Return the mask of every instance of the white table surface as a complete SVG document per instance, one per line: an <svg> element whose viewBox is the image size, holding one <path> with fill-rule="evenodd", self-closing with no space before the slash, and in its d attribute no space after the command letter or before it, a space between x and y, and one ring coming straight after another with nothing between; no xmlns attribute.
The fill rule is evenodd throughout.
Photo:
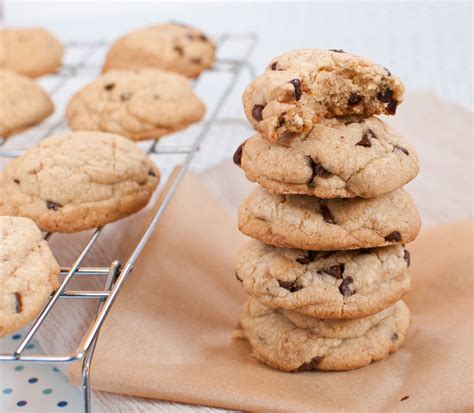
<svg viewBox="0 0 474 413"><path fill-rule="evenodd" d="M252 59L259 73L272 57L290 49L307 47L340 48L368 57L382 64L401 77L408 89L431 89L441 96L465 106L472 107L472 4L468 2L378 3L341 2L325 3L270 2L222 3L177 2L173 3L146 2L142 3L122 2L77 2L3 1L3 23L7 26L46 26L63 40L94 39L112 40L126 31L148 24L173 20L185 22L201 28L212 35L228 32L256 32L261 38ZM81 394L77 388L68 385L64 376L50 365L0 365L0 412L79 412L82 408ZM216 141L213 152L197 159L196 169L200 170L213 165L232 154L237 143L250 134L248 129L236 128L234 136L224 139L220 136L210 137ZM239 96L248 79L242 79L225 108L224 114L244 117ZM13 335L0 340L0 352L11 350L17 341L19 336ZM167 404L163 411L188 410L184 406L178 407ZM18 406L19 401L26 401L26 405Z"/></svg>

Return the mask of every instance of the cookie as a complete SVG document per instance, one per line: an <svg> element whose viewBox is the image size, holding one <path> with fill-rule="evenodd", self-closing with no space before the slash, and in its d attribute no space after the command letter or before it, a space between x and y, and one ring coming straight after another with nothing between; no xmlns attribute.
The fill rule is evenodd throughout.
<svg viewBox="0 0 474 413"><path fill-rule="evenodd" d="M304 49L289 52L274 59L267 68L264 73L251 82L243 94L243 104L246 115L250 123L264 138L274 142L292 137L309 134L314 124L322 119L350 115L368 117L379 114L394 114L403 97L404 87L400 80L385 68L366 59L341 51L329 51L314 49Z"/></svg>
<svg viewBox="0 0 474 413"><path fill-rule="evenodd" d="M45 92L31 79L8 70L4 70L0 69L0 137L7 137L13 134L21 131L38 123L51 114L54 108L51 100Z"/></svg>
<svg viewBox="0 0 474 413"><path fill-rule="evenodd" d="M330 370L339 371L359 368L386 357L391 353L398 350L404 341L409 327L410 315L408 308L402 300L390 307L369 317L345 320L321 320L289 311L276 311L254 299L250 299L245 305L241 318L241 330L236 335L249 341L253 350L253 355L260 361L274 368L285 371Z"/></svg>
<svg viewBox="0 0 474 413"><path fill-rule="evenodd" d="M33 29L0 29L0 68L6 68L29 77L36 77L56 72L60 66L63 52L63 48L59 40L46 30L38 28Z"/></svg>
<svg viewBox="0 0 474 413"><path fill-rule="evenodd" d="M97 132L71 132L46 139L20 157L13 160L5 168L1 182L4 200L0 208L0 214L29 217L34 220L41 230L55 232L74 232L98 227L125 217L138 211L146 205L158 183L160 175L158 170L150 158L130 140L116 135Z"/></svg>
<svg viewBox="0 0 474 413"><path fill-rule="evenodd" d="M406 244L415 238L420 228L420 220L418 212L410 196L404 190L399 189L376 198L360 198L324 200L304 195L271 195L261 187L257 187L241 204L238 215L239 229L245 234L267 244L282 247L309 250L332 250L370 248L394 244Z"/></svg>
<svg viewBox="0 0 474 413"><path fill-rule="evenodd" d="M309 251L273 247L252 239L239 253L236 269L236 276L247 293L272 308L291 310L306 315L322 319L353 318L368 316L385 309L400 299L410 289L411 279L408 269L410 258L409 252L399 245L370 249L327 252Z"/></svg>
<svg viewBox="0 0 474 413"><path fill-rule="evenodd" d="M157 138L184 128L201 119L205 112L205 106L195 95L188 79L178 74L157 70L145 70L134 71L116 70L108 72L92 82L73 96L67 108L66 115L70 129L77 130L102 131L119 134L134 140Z"/></svg>
<svg viewBox="0 0 474 413"><path fill-rule="evenodd" d="M20 328L36 317L51 294L58 286L59 267L40 231L32 220L25 218L0 216L0 338Z"/></svg>
<svg viewBox="0 0 474 413"><path fill-rule="evenodd" d="M240 149L240 165L245 172L247 178L264 186L269 192L277 194L305 194L323 198L375 197L392 191L402 186L414 178L419 170L418 158L414 149L395 131L379 119L372 117L365 120L352 118L323 120L315 126L306 138L300 136L292 140L285 146L269 142L258 134L247 140Z"/></svg>
<svg viewBox="0 0 474 413"><path fill-rule="evenodd" d="M107 55L103 70L104 72L114 69L126 69L157 68L179 73L191 78L199 76L203 71L212 67L215 59L215 46L201 31L186 25L175 23L156 25L131 32L120 38L112 45Z"/></svg>

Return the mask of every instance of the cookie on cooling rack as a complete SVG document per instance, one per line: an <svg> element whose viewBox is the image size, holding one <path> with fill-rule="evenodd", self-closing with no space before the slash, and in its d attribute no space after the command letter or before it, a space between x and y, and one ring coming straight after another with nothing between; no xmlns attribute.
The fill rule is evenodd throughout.
<svg viewBox="0 0 474 413"><path fill-rule="evenodd" d="M52 113L53 109L53 104L50 98L36 82L24 76L15 73L9 70L0 69L0 137L7 137L13 134L21 131L38 123Z"/></svg>
<svg viewBox="0 0 474 413"><path fill-rule="evenodd" d="M179 73L195 79L203 71L212 67L215 59L215 46L209 38L200 31L187 25L175 23L166 24L156 25L131 32L120 38L112 45L107 55L103 70L105 72L112 69L158 68Z"/></svg>
<svg viewBox="0 0 474 413"><path fill-rule="evenodd" d="M20 328L36 317L50 295L58 286L59 267L40 231L33 221L28 218L0 216L0 337Z"/></svg>
<svg viewBox="0 0 474 413"><path fill-rule="evenodd" d="M67 108L66 115L70 127L74 130L93 130L120 134L134 140L157 138L184 128L201 119L205 112L205 106L195 95L188 79L178 74L155 69L132 70L115 70L107 72L78 92L73 96Z"/></svg>
<svg viewBox="0 0 474 413"><path fill-rule="evenodd" d="M75 232L98 227L125 217L138 211L146 205L159 182L160 176L158 169L149 157L131 141L120 136L97 132L72 132L46 139L6 166L1 180L3 200L0 204L0 214L32 218L43 231L60 232Z"/></svg>
<svg viewBox="0 0 474 413"><path fill-rule="evenodd" d="M36 77L55 72L60 67L63 52L63 48L59 40L46 30L37 28L31 29L4 29L0 30L0 67L7 68L29 77Z"/></svg>

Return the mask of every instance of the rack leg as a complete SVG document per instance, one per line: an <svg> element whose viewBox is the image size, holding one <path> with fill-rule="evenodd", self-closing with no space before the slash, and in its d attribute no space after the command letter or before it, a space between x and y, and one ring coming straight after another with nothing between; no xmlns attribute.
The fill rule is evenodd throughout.
<svg viewBox="0 0 474 413"><path fill-rule="evenodd" d="M84 400L84 413L91 413L91 401L90 378L90 363L91 357L89 356L93 351L92 347L91 349L86 355L83 361L82 368L82 388Z"/></svg>

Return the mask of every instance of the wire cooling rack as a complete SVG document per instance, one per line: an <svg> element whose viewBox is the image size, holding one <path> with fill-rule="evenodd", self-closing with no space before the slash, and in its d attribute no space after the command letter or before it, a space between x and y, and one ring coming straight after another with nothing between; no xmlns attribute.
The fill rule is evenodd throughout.
<svg viewBox="0 0 474 413"><path fill-rule="evenodd" d="M218 55L222 48L232 46L232 42L238 42L243 53L240 58L218 58L213 68L205 75L214 77L213 86L218 92L211 107L207 103L209 116L199 124L192 128L194 137L188 145L169 145L173 138L166 138L166 146L157 140L147 141L145 149L149 155L160 155L169 161L169 155L183 155L183 160L172 165L164 165L160 158L159 166L163 173L163 178L156 204L141 236L126 261L114 260L101 267L85 267L81 265L92 248L99 240L103 227L94 230L75 260L69 267L61 268L62 281L13 353L0 353L0 362L51 363L70 363L82 360L82 388L84 399L84 412L91 412L90 367L100 330L123 285L183 178L205 139L213 127L222 123L229 124L243 120L219 117L221 109L229 97L241 73L246 70L252 79L255 75L254 70L248 59L256 46L257 36L251 33L243 34L225 34L216 39ZM73 352L64 354L28 354L25 350L30 342L42 327L45 320L57 304L63 299L98 300L97 311L88 324L88 328ZM61 70L56 74L48 78L48 91L58 105L58 100L63 106L69 98L68 88L75 79L82 75L90 75L91 79L100 73L100 63L94 63L94 56L104 55L109 45L104 40L96 42L71 42L66 45L65 62ZM0 138L0 164L4 159L20 156L27 147L65 128L66 122L63 116L64 107L59 107L52 119L30 130L26 139L13 137L8 139ZM73 290L67 288L71 281L82 276L99 276L104 278L103 288L95 290ZM223 72L229 75L222 78L214 75ZM203 76L193 82L196 88ZM45 239L52 237L53 233L45 233Z"/></svg>

